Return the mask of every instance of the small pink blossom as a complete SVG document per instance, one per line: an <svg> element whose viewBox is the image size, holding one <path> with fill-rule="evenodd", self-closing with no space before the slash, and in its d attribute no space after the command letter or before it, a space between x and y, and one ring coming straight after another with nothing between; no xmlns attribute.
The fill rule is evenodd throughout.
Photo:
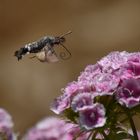
<svg viewBox="0 0 140 140"><path fill-rule="evenodd" d="M101 67L97 64L93 65L88 65L83 72L81 72L80 76L78 78L78 82L81 81L91 81L94 77L95 76L100 73L101 73Z"/></svg>
<svg viewBox="0 0 140 140"><path fill-rule="evenodd" d="M113 91L116 90L117 86L118 87L120 80L119 78L114 75L107 73L102 73L98 75L94 78L94 80L96 91L96 92L103 93L101 92L106 93L104 92L108 93Z"/></svg>
<svg viewBox="0 0 140 140"><path fill-rule="evenodd" d="M93 105L93 98L92 94L88 93L81 93L79 94L73 98L71 106L74 111L76 112L80 110L82 108L86 106Z"/></svg>
<svg viewBox="0 0 140 140"><path fill-rule="evenodd" d="M51 110L57 114L60 114L61 113L66 109L70 107L70 97L69 96L65 96L65 94L62 95L55 99L51 106Z"/></svg>
<svg viewBox="0 0 140 140"><path fill-rule="evenodd" d="M73 140L76 134L80 132L80 130L78 126L74 124L68 123L65 122L65 121L55 117L49 117L51 118L47 118L38 123L37 124L35 127L31 128L28 132L24 137L24 140ZM78 140L86 140L87 138L87 134L85 135L81 135Z"/></svg>
<svg viewBox="0 0 140 140"><path fill-rule="evenodd" d="M99 61L98 60L98 64L102 67L102 71L106 72L109 73L107 72L111 73L113 71L118 69L127 62L129 54L130 53L123 51L124 52L120 52L116 51L117 52L113 52L104 57Z"/></svg>
<svg viewBox="0 0 140 140"><path fill-rule="evenodd" d="M98 60L98 64L103 68L101 69L105 72L112 72L113 70L117 70L118 69L127 62L129 54L130 53L123 51L124 52L119 52L115 51L117 52L113 52L104 57L99 61Z"/></svg>
<svg viewBox="0 0 140 140"><path fill-rule="evenodd" d="M74 95L75 94L79 91L79 86L77 82L75 81L74 81L70 83L63 89L62 88L62 92L66 95L65 96L69 97Z"/></svg>
<svg viewBox="0 0 140 140"><path fill-rule="evenodd" d="M0 139L4 139L5 138L9 140L14 140L14 134L12 128L13 130L13 125L14 125L11 117L8 112L1 108L0 109L0 130L1 136L0 134Z"/></svg>
<svg viewBox="0 0 140 140"><path fill-rule="evenodd" d="M89 80L85 80L83 81L79 81L78 83L79 89L77 93L78 95L78 93L89 92L94 92L95 90L95 85L93 81L91 80L87 81ZM75 95L76 95L76 94L75 93Z"/></svg>
<svg viewBox="0 0 140 140"><path fill-rule="evenodd" d="M117 99L120 104L124 105L129 108L133 107L139 104L140 104L140 79L136 79L130 78L132 79L123 80L120 85L120 86L117 91L116 96Z"/></svg>
<svg viewBox="0 0 140 140"><path fill-rule="evenodd" d="M81 126L82 127L86 129L86 130L90 130L96 128L104 126L106 121L105 113L105 109L103 105L98 103L95 104L90 106L86 106L80 109L79 112L79 122Z"/></svg>

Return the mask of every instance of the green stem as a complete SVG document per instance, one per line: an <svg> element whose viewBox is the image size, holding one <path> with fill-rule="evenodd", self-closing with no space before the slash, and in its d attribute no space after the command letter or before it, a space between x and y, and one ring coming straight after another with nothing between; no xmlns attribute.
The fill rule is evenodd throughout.
<svg viewBox="0 0 140 140"><path fill-rule="evenodd" d="M79 136L80 138L80 136L83 132L84 131L80 131L79 133L74 136L73 140L76 140Z"/></svg>
<svg viewBox="0 0 140 140"><path fill-rule="evenodd" d="M105 139L105 140L109 140L109 139L105 133L104 130L102 133Z"/></svg>
<svg viewBox="0 0 140 140"><path fill-rule="evenodd" d="M132 117L129 117L129 121L131 125L134 136L134 139L137 140L138 140L138 137L136 128L133 120Z"/></svg>
<svg viewBox="0 0 140 140"><path fill-rule="evenodd" d="M92 140L96 140L96 136L98 132L96 131L92 133L94 134L90 135L92 136L91 139Z"/></svg>
<svg viewBox="0 0 140 140"><path fill-rule="evenodd" d="M90 139L93 134L93 132L91 132L88 137L87 140L91 140Z"/></svg>
<svg viewBox="0 0 140 140"><path fill-rule="evenodd" d="M126 107L124 107L119 104L117 104L121 107L119 108L122 108L128 117L129 122L131 126L134 137L134 140L139 140L138 137L136 128L133 120L132 117L134 114L132 114L130 109Z"/></svg>
<svg viewBox="0 0 140 140"><path fill-rule="evenodd" d="M136 140L138 140L138 137L136 128L134 122L132 118L132 116L129 109L126 108L125 111L128 116L129 122L131 126L133 132L134 138Z"/></svg>

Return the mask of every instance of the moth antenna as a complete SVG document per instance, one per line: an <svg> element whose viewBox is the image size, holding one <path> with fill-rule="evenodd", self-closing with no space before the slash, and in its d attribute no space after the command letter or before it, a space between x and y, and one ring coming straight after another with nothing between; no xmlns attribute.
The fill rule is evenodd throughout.
<svg viewBox="0 0 140 140"><path fill-rule="evenodd" d="M69 59L71 56L71 52L61 43L59 44L68 52L69 56L70 57L64 58L65 57L65 53L61 54L60 55L61 58L67 60L65 59Z"/></svg>
<svg viewBox="0 0 140 140"><path fill-rule="evenodd" d="M72 31L68 31L67 33L60 35L60 39L61 38L67 35L72 33Z"/></svg>

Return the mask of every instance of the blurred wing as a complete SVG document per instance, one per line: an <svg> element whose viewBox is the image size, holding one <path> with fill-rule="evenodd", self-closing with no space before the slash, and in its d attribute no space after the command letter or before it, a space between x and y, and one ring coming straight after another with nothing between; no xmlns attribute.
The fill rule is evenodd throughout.
<svg viewBox="0 0 140 140"><path fill-rule="evenodd" d="M71 57L71 53L61 42L60 45L64 48L67 53L67 56L66 53L62 53L63 55L60 54L61 59L65 60L70 58Z"/></svg>
<svg viewBox="0 0 140 140"><path fill-rule="evenodd" d="M54 52L53 54L51 50L48 51L44 50L42 51L38 53L37 52L35 57L41 62L45 62L52 63L60 61L59 60L56 54ZM33 56L33 58L34 58L34 57Z"/></svg>
<svg viewBox="0 0 140 140"><path fill-rule="evenodd" d="M41 62L45 62L52 63L60 61L59 60L55 52L55 51L51 46L47 45L39 52L35 54L37 55L35 57Z"/></svg>
<svg viewBox="0 0 140 140"><path fill-rule="evenodd" d="M52 63L56 62L60 61L59 60L55 52L53 54L51 50L50 50L45 52L46 54L46 62Z"/></svg>

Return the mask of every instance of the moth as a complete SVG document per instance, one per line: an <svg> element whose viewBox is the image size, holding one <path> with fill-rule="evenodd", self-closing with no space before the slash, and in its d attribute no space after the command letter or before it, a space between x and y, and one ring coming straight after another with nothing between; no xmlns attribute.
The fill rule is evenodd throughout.
<svg viewBox="0 0 140 140"><path fill-rule="evenodd" d="M67 59L72 56L71 55L70 51L62 44L66 41L65 36L73 32L70 31L62 35L54 37L55 36L46 36L42 38L37 41L30 43L26 44L25 46L20 48L19 50L15 51L14 56L16 56L18 60L21 60L22 59L24 55L32 53L36 55L30 58L37 58L39 61L44 62L55 62L59 61L60 57L62 59ZM58 46L60 45L65 49L68 54L68 56L65 56L67 55L63 52L64 53L60 53L59 57L56 53L54 48Z"/></svg>

